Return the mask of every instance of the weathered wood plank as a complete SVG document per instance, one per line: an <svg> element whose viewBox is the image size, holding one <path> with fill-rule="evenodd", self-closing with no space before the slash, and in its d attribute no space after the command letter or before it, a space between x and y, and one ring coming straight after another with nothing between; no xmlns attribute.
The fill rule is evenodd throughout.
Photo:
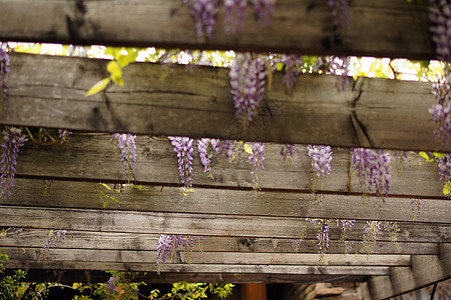
<svg viewBox="0 0 451 300"><path fill-rule="evenodd" d="M101 182L122 182L126 181L120 159L109 140L111 136L101 134L99 135L73 135L70 143L51 147L39 146L28 143L19 153L16 177L74 180ZM136 179L139 184L180 186L177 159L172 146L166 138L158 139L138 135L135 140L137 149ZM314 179L310 161L305 146L297 146L291 169L289 161L283 161L280 152L280 145L266 144L263 176L260 183L261 189L284 189L300 191L311 191ZM439 178L437 170L434 163L425 163L425 160L414 153L410 153L408 159L402 164L401 171L402 175L398 177L396 164L392 167L390 183L390 196L430 197L447 199L443 196L443 185ZM204 173L195 149L193 181L194 186L203 187L234 188L250 190L252 186L251 165L248 161L248 154L244 153L231 162L222 163L219 157L212 163L213 180ZM357 176L352 176L350 189L348 185L350 156L349 149L333 148L332 172L317 189L320 192L341 194L364 193L359 187Z"/></svg>
<svg viewBox="0 0 451 300"><path fill-rule="evenodd" d="M121 195L113 195L119 202L110 201L105 209L191 213L197 212L214 214L281 216L312 218L349 219L405 221L412 221L413 214L410 208L411 198L389 198L383 206L380 201L374 197L364 198L360 196L329 195L322 203L315 204L315 196L310 193L259 192L257 196L251 191L245 191L210 189L198 188L191 196L185 196L179 188L171 187L165 187L145 186L140 190L135 189L131 186L127 186ZM50 189L43 195L43 180L16 179L11 198L0 199L0 204L45 207L85 208L103 209L103 204L93 183L58 181L54 181ZM422 201L422 211L415 221L418 222L451 224L451 200L428 199Z"/></svg>
<svg viewBox="0 0 451 300"><path fill-rule="evenodd" d="M440 281L447 279L451 277L451 269L450 265L451 255L451 244L447 243L441 243L439 250L439 255L430 256L418 255L412 255L412 264L410 268L400 267L396 267L390 268L390 276L376 277L371 277L368 281L369 288L372 298L377 299L384 299L402 294L431 284Z"/></svg>
<svg viewBox="0 0 451 300"><path fill-rule="evenodd" d="M67 235L65 241L57 247L71 249L77 249L81 247L85 249L124 250L148 250L153 251L157 250L157 242L160 236L159 234L133 234L101 232L91 232L71 230ZM202 249L206 252L239 252L262 253L294 253L290 239L278 239L277 247L274 247L272 238L241 238L204 236L202 244ZM391 241L379 241L373 246L372 254L398 254L402 255L411 254L438 255L438 243L425 243L397 242L396 249ZM25 228L20 229L18 233L9 233L0 240L0 247L35 247L39 248L43 247L48 238L48 230L32 229ZM306 239L299 246L298 253L318 253L317 239ZM343 242L336 240L331 235L329 243L328 253L333 254L341 254L345 253L345 248ZM198 247L194 247L193 252L199 251Z"/></svg>
<svg viewBox="0 0 451 300"><path fill-rule="evenodd" d="M362 146L411 150L436 150L451 151L451 144L443 147L436 142L433 133L436 125L427 109L437 102L431 92L433 87L427 83L361 78L356 83L351 79L346 91L338 93L335 88L336 76L303 74L292 91L287 91L282 82L282 74L276 74L271 90L265 96L265 103L250 129L245 131L235 119L234 107L230 92L228 69L221 68L199 67L194 75L188 74L183 66L176 67L173 73L164 80L160 80L162 66L146 63L133 64L124 69L124 87L113 86L103 93L85 99L84 94L95 82L107 76L106 68L107 61L90 59L28 55L16 55L11 56L11 74L9 78L9 97L5 101L0 120L0 124L9 124L99 132L128 132L140 134L188 136L195 137L213 137L274 142L324 144L349 147ZM367 136L363 140L356 132Z"/></svg>
<svg viewBox="0 0 451 300"><path fill-rule="evenodd" d="M254 273L263 274L288 274L311 275L375 275L380 276L389 274L389 267L373 266L307 266L285 265L274 266L270 265L230 265L220 264L216 265L212 264L166 264L161 267L161 273L168 272L193 273L203 272L204 273L230 274L241 273L250 274ZM4 263L5 268L23 268L38 269L56 269L89 270L108 270L131 271L139 272L156 271L156 264L140 263L120 263L98 262L76 262L72 261L62 262L58 261L29 262L18 260L9 260Z"/></svg>
<svg viewBox="0 0 451 300"><path fill-rule="evenodd" d="M154 0L150 2L144 0L124 1L84 1L76 2L68 0L63 1L41 0L1 0L1 4L4 17L0 21L0 40L56 42L61 43L101 44L145 46L156 46L178 48L202 48L294 52L305 54L335 54L402 57L430 59L434 57L434 47L430 37L427 4L409 4L402 0L392 1L386 0L377 2L366 0L352 1L349 8L350 19L349 42L345 45L335 40L331 11L326 1L309 1L281 0L277 3L272 24L266 28L262 27L256 19L254 10L249 3L245 13L246 18L242 32L236 36L226 35L224 28L224 13L222 8L219 13L213 38L205 43L197 43L193 20L187 7L179 0Z"/></svg>
<svg viewBox="0 0 451 300"><path fill-rule="evenodd" d="M179 234L213 236L252 237L285 238L298 238L306 223L303 218L281 217L211 215L199 214L166 213L152 212L130 212L83 209L22 207L0 206L0 226L37 228L44 229L53 229L57 228L71 230L109 232L136 233ZM442 224L434 224L402 223L400 227L398 241L427 242L447 242L451 237L450 225ZM348 236L352 240L361 240L364 222L358 222ZM307 224L307 232L304 237L313 240L316 236L316 231L312 225ZM331 225L330 234L335 239L340 239L341 233L339 228ZM383 232L378 240L388 241L391 239L388 233Z"/></svg>
<svg viewBox="0 0 451 300"><path fill-rule="evenodd" d="M308 275L268 274L232 274L192 273L173 273L165 272L158 274L155 272L146 272L146 274L142 273L135 273L135 277L136 281L141 281L150 282L154 284L161 283L170 283L182 281L192 282L245 283L255 282L278 283L307 283L323 281L331 282L336 281L361 282L366 280L366 276L347 275L343 276L329 275ZM63 283L84 282L105 282L111 277L109 273L98 271L61 270L30 269L27 273L27 280L34 282L59 282Z"/></svg>
<svg viewBox="0 0 451 300"><path fill-rule="evenodd" d="M184 250L180 250L179 255L175 255L172 261L168 258L167 264L213 264L236 265L287 265L310 266L318 266L319 254L283 253L245 253L223 252L193 252L188 255ZM70 249L52 248L45 259L46 261L75 262L131 263L145 263L151 265L156 265L156 251L107 250L81 249ZM328 266L410 266L411 262L410 255L353 255L331 254L327 256ZM42 252L42 248L6 247L4 249L10 260L20 260L32 262L37 262Z"/></svg>

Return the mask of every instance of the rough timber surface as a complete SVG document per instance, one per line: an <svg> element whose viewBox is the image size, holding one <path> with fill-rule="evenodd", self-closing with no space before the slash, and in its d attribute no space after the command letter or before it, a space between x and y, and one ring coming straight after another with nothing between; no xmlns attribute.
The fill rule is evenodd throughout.
<svg viewBox="0 0 451 300"><path fill-rule="evenodd" d="M71 230L63 243L58 244L58 247L64 249L77 249L81 247L85 249L114 250L149 251L156 251L160 234L141 234L98 232L94 232ZM251 253L294 253L290 239L278 239L276 248L272 238L227 237L210 236L204 236L201 249L206 252ZM438 243L427 243L397 242L397 247L390 241L379 241L372 247L372 254L392 254L407 255L411 254L434 255L438 255ZM10 231L0 240L0 247L11 247L38 248L43 246L48 238L48 230L38 229L21 228L16 234ZM298 253L304 253L317 254L318 249L317 244L317 240L314 236L312 240L307 238L299 245ZM328 253L333 254L344 254L346 250L343 242L332 238L329 243ZM193 252L201 251L198 247L194 247Z"/></svg>
<svg viewBox="0 0 451 300"><path fill-rule="evenodd" d="M16 177L88 181L95 182L126 182L119 156L110 141L111 136L104 134L93 134L85 135L73 134L70 143L52 146L39 146L28 142L20 151L16 171ZM261 190L286 190L308 192L312 190L314 178L309 157L305 146L298 145L291 166L288 159L284 161L280 154L281 145L265 144L265 166L260 184ZM141 184L168 186L180 186L177 158L172 146L166 138L154 138L138 135L135 140L137 157L136 166L136 183ZM434 163L428 163L416 153L409 153L408 158L399 166L393 161L391 172L389 197L435 198L446 200L443 194L443 186ZM251 165L248 161L248 154L243 152L231 162L221 162L220 157L214 157L212 168L213 180L202 172L203 168L198 158L197 149L195 144L193 183L195 187L209 187L250 191L252 187ZM333 148L332 172L324 181L322 186L318 183L316 189L320 192L345 195L363 194L364 190L359 187L358 180L349 170L350 158L350 149ZM371 197L368 192L368 201L373 205L380 204L383 211L382 201ZM408 206L403 214L408 215ZM347 184L351 178L351 187ZM396 199L388 199L387 201L396 201Z"/></svg>
<svg viewBox="0 0 451 300"><path fill-rule="evenodd" d="M360 78L356 81L350 78L345 92L337 92L335 76L302 74L291 91L283 85L283 74L275 74L271 88L266 94L257 117L246 132L235 118L234 107L230 91L228 68L199 67L194 74L187 73L184 66L177 66L171 74L163 80L161 66L148 63L131 64L124 69L124 87L112 85L99 94L87 98L83 95L95 83L108 76L105 60L13 54L11 58L11 72L8 83L8 98L4 101L3 112L0 116L0 124L69 129L93 132L127 132L139 134L202 137L285 143L303 143L353 147L360 146L378 148L413 150L451 151L451 143L443 147L435 140L433 133L436 125L427 109L437 102L431 92L432 87L429 83L397 81L385 79Z"/></svg>
<svg viewBox="0 0 451 300"><path fill-rule="evenodd" d="M328 194L322 202L315 203L315 196L310 192L260 192L256 194L252 191L230 190L224 190L213 188L196 188L194 193L187 195L178 187L143 186L140 190L127 185L121 194L116 194L103 190L118 200L118 202L110 200L105 208L110 209L134 211L146 211L192 213L201 212L205 214L294 217L313 218L377 220L413 222L414 214L410 208L413 198L389 198L384 203L375 197L370 196L364 197L360 196ZM54 181L49 189L44 194L45 186L42 180L16 179L11 197L0 199L0 204L45 207L83 208L99 209L103 208L103 202L94 183L61 181ZM440 199L424 199L421 204L422 210L415 219L416 222L451 224L451 201Z"/></svg>
<svg viewBox="0 0 451 300"><path fill-rule="evenodd" d="M243 216L235 216L204 214L198 213L193 214L104 210L60 208L42 208L19 206L15 207L0 205L0 226L17 227L24 227L40 229L58 229L89 231L125 233L201 235L206 236L212 236L270 238L299 238L306 227L304 238L315 239L317 234L317 229L312 225L306 222L304 218L285 217ZM451 226L446 224L426 224L408 222L400 224L397 241L406 242L447 242L451 237ZM349 240L362 240L365 222L359 220L348 235ZM335 226L330 226L330 239L339 240L341 236L341 230ZM385 241L393 240L388 232L382 231L378 240Z"/></svg>
<svg viewBox="0 0 451 300"><path fill-rule="evenodd" d="M193 19L187 6L178 0L152 0L114 1L92 0L88 1L54 0L1 0L2 16L0 23L0 40L67 43L72 44L105 44L139 46L152 46L174 48L195 48L224 49L281 52L295 52L303 54L327 54L390 57L404 57L418 59L433 59L435 50L429 31L427 2L422 4L408 3L403 0L385 0L381 1L363 0L351 1L349 11L350 26L346 43L334 37L334 29L331 10L326 0L281 0L277 2L272 23L267 27L263 27L259 24L253 6L249 3L245 13L245 21L242 32L235 36L226 34L224 28L224 9L221 5L212 39L202 43L197 42Z"/></svg>

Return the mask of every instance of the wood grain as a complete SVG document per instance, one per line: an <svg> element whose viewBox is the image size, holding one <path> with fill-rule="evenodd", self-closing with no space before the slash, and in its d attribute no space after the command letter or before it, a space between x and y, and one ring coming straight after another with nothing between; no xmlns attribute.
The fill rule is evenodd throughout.
<svg viewBox="0 0 451 300"><path fill-rule="evenodd" d="M283 84L283 74L276 74L271 89L265 95L265 99L256 118L248 130L244 130L236 119L229 84L228 68L199 67L193 75L186 72L184 66L178 66L165 80L161 80L162 71L160 65L145 63L132 64L124 69L124 86L111 86L104 92L85 99L84 94L94 83L108 76L105 60L11 54L11 72L8 83L8 98L4 101L3 112L0 116L0 124L19 125L52 128L62 128L93 132L127 132L139 134L203 137L284 143L301 143L353 147L361 146L379 148L412 150L451 151L451 144L443 146L435 140L433 133L436 125L428 110L436 101L432 93L432 85L428 83L399 81L384 79L360 78L356 82L350 78L345 92L336 92L336 76L302 74L293 90L287 90Z"/></svg>

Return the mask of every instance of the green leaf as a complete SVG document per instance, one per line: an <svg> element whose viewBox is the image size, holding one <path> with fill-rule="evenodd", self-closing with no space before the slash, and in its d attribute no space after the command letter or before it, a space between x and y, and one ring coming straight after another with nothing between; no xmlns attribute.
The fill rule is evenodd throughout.
<svg viewBox="0 0 451 300"><path fill-rule="evenodd" d="M433 159L429 157L429 155L425 152L421 151L420 150L419 155L425 159L426 161L431 162L433 161Z"/></svg>
<svg viewBox="0 0 451 300"><path fill-rule="evenodd" d="M141 185L133 185L133 188L136 189L140 190L141 191L143 186Z"/></svg>
<svg viewBox="0 0 451 300"><path fill-rule="evenodd" d="M91 89L86 92L85 97L87 97L98 93L107 87L108 83L110 82L110 78L105 78L103 79L92 86Z"/></svg>
<svg viewBox="0 0 451 300"><path fill-rule="evenodd" d="M250 145L246 143L245 145L244 143L244 148L245 152L246 152L251 155L253 154L253 152L250 146L248 146Z"/></svg>
<svg viewBox="0 0 451 300"><path fill-rule="evenodd" d="M111 79L117 84L121 86L123 86L122 74L123 74L122 68L120 64L119 63L115 61L110 61L107 66L107 70L111 75Z"/></svg>
<svg viewBox="0 0 451 300"><path fill-rule="evenodd" d="M443 193L444 195L448 195L451 191L451 181L448 181L445 185L443 189Z"/></svg>
<svg viewBox="0 0 451 300"><path fill-rule="evenodd" d="M438 158L444 159L442 158L444 158L444 154L443 153L433 152L433 155L437 157Z"/></svg>

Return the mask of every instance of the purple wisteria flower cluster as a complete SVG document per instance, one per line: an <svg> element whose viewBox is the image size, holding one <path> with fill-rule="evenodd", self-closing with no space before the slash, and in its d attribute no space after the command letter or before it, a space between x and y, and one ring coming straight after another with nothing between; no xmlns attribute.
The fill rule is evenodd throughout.
<svg viewBox="0 0 451 300"><path fill-rule="evenodd" d="M303 66L304 62L304 59L299 55L291 54L293 55L287 55L283 54L280 58L276 60L276 63L282 63L284 71L285 71L284 80L285 85L289 88L293 88L296 82L297 77L300 75L300 70Z"/></svg>
<svg viewBox="0 0 451 300"><path fill-rule="evenodd" d="M416 219L421 212L421 200L419 199L412 199L410 205L410 207L413 213L413 217L412 220L416 220Z"/></svg>
<svg viewBox="0 0 451 300"><path fill-rule="evenodd" d="M381 229L381 221L366 221L366 224L364 225L363 232L363 240L361 244L360 250L360 254L366 252L368 255L371 254L373 246L375 245L379 237L379 236Z"/></svg>
<svg viewBox="0 0 451 300"><path fill-rule="evenodd" d="M259 142L254 142L256 143L252 143L251 147L252 153L249 158L249 163L250 161L252 165L252 169L251 171L253 187L256 192L259 188L259 184L260 184L264 167L263 163L265 159L265 148L263 143Z"/></svg>
<svg viewBox="0 0 451 300"><path fill-rule="evenodd" d="M217 155L222 156L223 159L229 159L233 157L236 149L235 144L236 142L231 140L227 140L211 139L211 145L213 149Z"/></svg>
<svg viewBox="0 0 451 300"><path fill-rule="evenodd" d="M433 84L433 93L438 101L438 103L430 108L429 111L438 126L434 131L437 141L445 145L448 143L449 135L451 128L451 118L449 117L451 94L451 57L450 53L451 45L451 2L444 0L430 0L431 3L429 7L430 29L433 35L433 40L436 44L436 49L437 57L445 63L444 70L444 74L437 82Z"/></svg>
<svg viewBox="0 0 451 300"><path fill-rule="evenodd" d="M340 219L341 227L340 225L341 231L341 236L340 241L345 241L349 232L352 231L352 228L356 222L356 220L354 220L342 219L341 221Z"/></svg>
<svg viewBox="0 0 451 300"><path fill-rule="evenodd" d="M284 160L288 157L290 161L290 167L291 165L294 154L296 151L296 145L294 144L282 144L281 148L280 153Z"/></svg>
<svg viewBox="0 0 451 300"><path fill-rule="evenodd" d="M1 188L0 197L6 198L7 196L11 196L11 189L13 186L13 181L15 176L18 153L19 153L19 148L23 146L28 139L26 135L22 134L22 130L18 128L14 127L6 127L3 131L3 135L1 147L2 148L1 163Z"/></svg>
<svg viewBox="0 0 451 300"><path fill-rule="evenodd" d="M312 169L314 173L314 182L312 187L312 191L315 196L315 201L321 201L326 197L323 195L317 195L316 193L317 183L317 179L321 180L320 181L320 188L322 188L323 183L326 176L330 174L331 170L332 150L330 146L324 146L308 145L307 148L309 157L311 161Z"/></svg>
<svg viewBox="0 0 451 300"><path fill-rule="evenodd" d="M402 173L402 165L404 161L408 158L408 151L392 151L393 160L394 164L395 165L397 166L398 174L399 177L401 177Z"/></svg>
<svg viewBox="0 0 451 300"><path fill-rule="evenodd" d="M313 225L315 225L318 230L317 234L318 248L319 248L318 253L320 255L319 260L319 264L323 261L328 249L329 245L329 238L330 220L328 219L311 219L307 218L306 221Z"/></svg>
<svg viewBox="0 0 451 300"><path fill-rule="evenodd" d="M350 25L349 14L349 7L348 0L328 0L328 4L332 9L332 13L334 28L335 38L346 44L348 37L348 33Z"/></svg>
<svg viewBox="0 0 451 300"><path fill-rule="evenodd" d="M218 0L182 0L190 7L190 12L193 17L195 21L195 27L197 35L198 42L202 42L211 38L215 27L216 20L216 15L219 9Z"/></svg>
<svg viewBox="0 0 451 300"><path fill-rule="evenodd" d="M61 144L67 142L69 142L70 138L70 136L72 133L71 131L64 129L59 129L58 133L59 135L59 139L61 140Z"/></svg>
<svg viewBox="0 0 451 300"><path fill-rule="evenodd" d="M396 241L398 236L399 230L400 230L397 222L389 221L385 221L382 223L385 231L390 235L391 239L397 249L397 246Z"/></svg>
<svg viewBox="0 0 451 300"><path fill-rule="evenodd" d="M39 262L45 260L51 248L56 247L58 243L64 241L66 236L67 232L66 230L52 230L49 235L49 240L48 238L47 242L43 248L43 252L41 253L39 258Z"/></svg>
<svg viewBox="0 0 451 300"><path fill-rule="evenodd" d="M107 295L111 297L112 296L113 296L115 292L117 287L117 283L118 279L113 275L112 275L107 282L105 286L106 292Z"/></svg>
<svg viewBox="0 0 451 300"><path fill-rule="evenodd" d="M245 15L245 11L247 4L247 0L224 0L225 14L225 29L226 33L234 35L239 33L243 27Z"/></svg>
<svg viewBox="0 0 451 300"><path fill-rule="evenodd" d="M172 144L177 155L178 161L178 166L180 177L181 182L185 190L188 190L192 188L193 158L193 149L192 147L193 139L186 137L168 137Z"/></svg>
<svg viewBox="0 0 451 300"><path fill-rule="evenodd" d="M362 148L355 148L352 150L351 159L352 168L358 178L360 186L364 193L370 192L374 192L378 198L383 200L384 204L390 188L389 181L391 177L390 172L391 167L390 162L391 157L390 157L389 153L382 150L377 150Z"/></svg>
<svg viewBox="0 0 451 300"><path fill-rule="evenodd" d="M177 251L182 247L184 248L187 254L188 262L189 264L191 261L191 255L195 242L199 245L200 250L202 251L201 245L203 240L203 236L197 236L169 235L161 235L158 241L157 246L156 262L158 267L158 272L159 274L162 265L167 262L168 258L172 258Z"/></svg>
<svg viewBox="0 0 451 300"><path fill-rule="evenodd" d="M124 174L129 182L131 178L135 179L136 148L135 140L136 136L132 134L126 134L114 133L111 138L111 142L116 145L118 151L120 151L120 155L124 170Z"/></svg>
<svg viewBox="0 0 451 300"><path fill-rule="evenodd" d="M248 127L263 99L263 95L265 90L265 85L267 73L264 59L260 57L254 58L251 53L246 53L242 54L238 53L235 59L232 61L229 74L230 78L231 92L234 102L236 118L242 123L245 128L249 128Z"/></svg>
<svg viewBox="0 0 451 300"><path fill-rule="evenodd" d="M8 52L2 47L1 42L0 44L0 99L0 103L3 103L3 98L4 100L7 96L7 89L8 87L7 82L10 71L10 60ZM0 105L0 110L2 107L2 105Z"/></svg>
<svg viewBox="0 0 451 300"><path fill-rule="evenodd" d="M204 173L208 174L212 179L213 177L211 171L211 161L213 154L209 151L209 147L211 144L211 139L207 138L204 138L197 140L197 144L199 155L200 161L204 168Z"/></svg>

